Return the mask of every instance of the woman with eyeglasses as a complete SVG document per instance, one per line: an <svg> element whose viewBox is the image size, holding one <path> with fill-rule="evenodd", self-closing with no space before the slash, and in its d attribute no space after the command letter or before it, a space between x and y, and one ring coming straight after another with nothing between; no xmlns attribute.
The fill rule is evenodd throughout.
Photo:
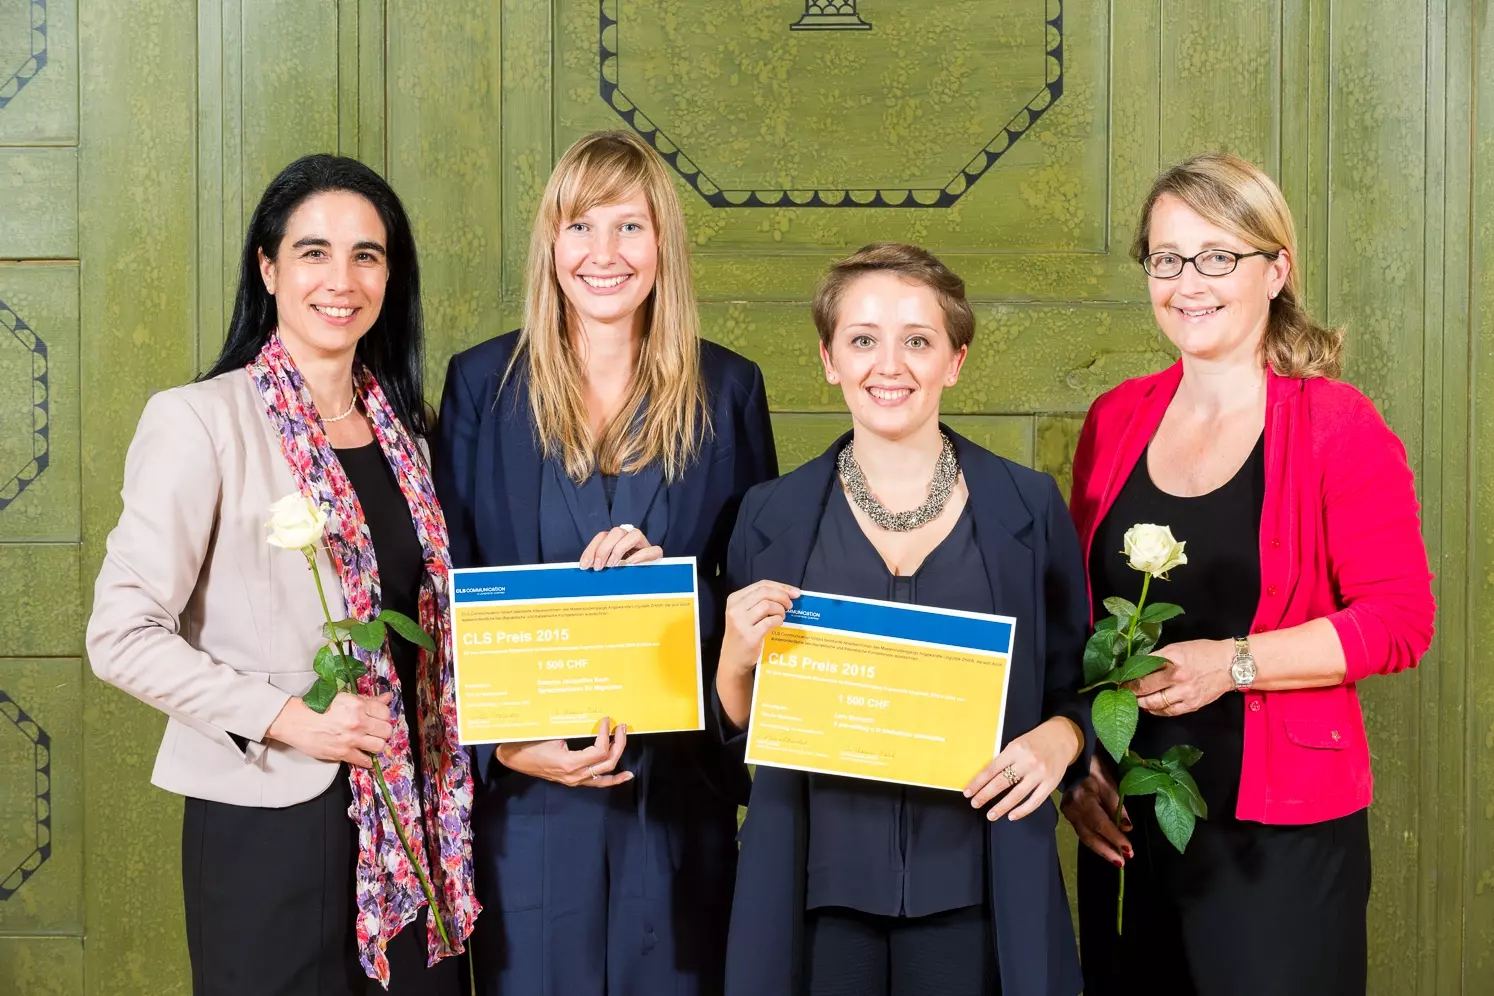
<svg viewBox="0 0 1494 996"><path fill-rule="evenodd" d="M1149 804L1136 799L1115 826L1116 780L1109 758L1096 750L1089 777L1066 793L1063 809L1082 840L1078 883L1083 964L1087 996L1135 992L1140 979L1115 930L1118 869L1125 867L1124 937L1181 937L1181 956L1149 961L1144 980L1149 994L1364 994L1372 774L1356 683L1415 666L1430 644L1435 609L1414 484L1403 445L1364 395L1339 379L1342 332L1316 323L1304 309L1292 218L1278 187L1260 169L1233 156L1206 154L1182 162L1160 175L1143 205L1133 252L1146 272L1155 319L1182 358L1163 372L1125 382L1099 398L1089 410L1074 462L1071 508L1086 556L1091 606L1110 596L1139 597L1142 578L1121 553L1123 532L1140 522L1168 524L1189 558L1152 597L1181 605L1186 613L1166 624L1163 668L1133 684L1142 710L1132 747L1147 758L1188 743L1204 754L1192 770L1209 808L1182 855L1163 837Z"/></svg>

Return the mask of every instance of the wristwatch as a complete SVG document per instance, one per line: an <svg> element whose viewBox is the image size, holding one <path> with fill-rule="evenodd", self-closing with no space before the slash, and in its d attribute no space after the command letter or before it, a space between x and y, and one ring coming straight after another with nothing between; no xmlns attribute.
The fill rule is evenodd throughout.
<svg viewBox="0 0 1494 996"><path fill-rule="evenodd" d="M1244 637L1235 637L1234 642L1234 655L1230 667L1230 675L1237 689L1242 692L1250 689L1256 679L1257 669L1255 661L1250 651L1248 639Z"/></svg>

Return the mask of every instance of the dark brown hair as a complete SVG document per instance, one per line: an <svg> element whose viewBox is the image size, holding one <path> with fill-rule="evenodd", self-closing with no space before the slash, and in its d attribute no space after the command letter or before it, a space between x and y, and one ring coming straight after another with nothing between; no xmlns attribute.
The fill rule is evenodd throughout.
<svg viewBox="0 0 1494 996"><path fill-rule="evenodd" d="M841 299L847 287L858 278L869 273L888 272L928 287L935 293L944 315L947 333L955 351L972 343L975 330L974 313L965 295L965 282L927 250L912 245L883 241L865 246L852 255L833 264L822 280L813 299L812 312L821 343L828 350L832 341Z"/></svg>

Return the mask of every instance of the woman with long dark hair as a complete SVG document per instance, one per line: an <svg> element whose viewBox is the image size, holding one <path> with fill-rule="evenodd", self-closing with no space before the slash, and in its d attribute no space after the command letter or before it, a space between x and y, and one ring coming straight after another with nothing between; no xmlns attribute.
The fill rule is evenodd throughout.
<svg viewBox="0 0 1494 996"><path fill-rule="evenodd" d="M469 824L472 784L467 756L457 743L446 609L449 560L447 533L422 448L428 426L421 390L422 325L417 258L408 220L396 194L369 167L348 158L314 154L291 163L267 188L249 224L231 327L220 358L198 382L157 394L147 404L127 457L121 519L108 540L86 642L95 673L170 716L152 781L186 797L182 846L187 938L197 996L322 996L382 991L443 995L461 992L462 947L479 909L473 894ZM436 653L426 653L393 632L377 651L353 650L368 672L320 714L300 699L316 679L310 662L324 643L318 585L300 554L265 542L273 502L296 494L331 514L315 563L333 612L360 621L392 608L436 636ZM403 828L437 895L450 946L437 933L416 874L397 837L395 820ZM377 757L395 802L392 813L376 792L370 768Z"/></svg>

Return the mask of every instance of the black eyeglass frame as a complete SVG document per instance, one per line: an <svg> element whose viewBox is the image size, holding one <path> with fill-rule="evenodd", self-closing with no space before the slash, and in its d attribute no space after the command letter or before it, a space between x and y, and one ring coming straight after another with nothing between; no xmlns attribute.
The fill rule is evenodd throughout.
<svg viewBox="0 0 1494 996"><path fill-rule="evenodd" d="M1229 250L1215 248L1201 251L1190 257L1182 257L1174 252L1160 252L1147 254L1140 262L1145 273L1151 278L1167 280L1180 278L1184 268L1191 263L1199 275L1207 277L1220 277L1230 275L1237 267L1240 260L1258 256L1266 257L1274 261L1279 257L1281 251L1255 251L1247 253L1236 253ZM1197 266L1196 259L1207 254L1223 254L1232 257L1235 262L1229 269L1221 273L1206 273ZM1161 276L1152 272L1150 262L1155 255L1179 256L1181 261L1177 273L1167 276Z"/></svg>

